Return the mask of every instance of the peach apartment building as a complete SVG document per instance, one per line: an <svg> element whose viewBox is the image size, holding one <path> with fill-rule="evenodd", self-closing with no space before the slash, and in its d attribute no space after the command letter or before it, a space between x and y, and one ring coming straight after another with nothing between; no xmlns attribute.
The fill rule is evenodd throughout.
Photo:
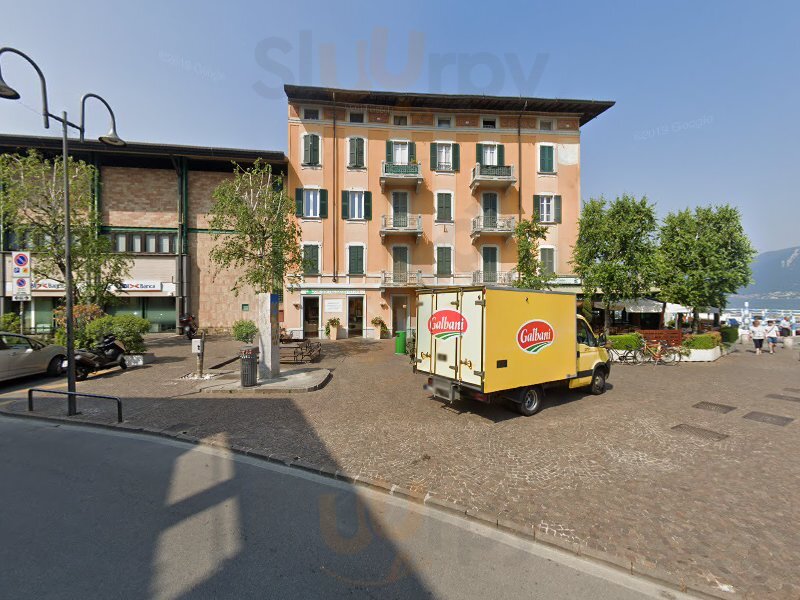
<svg viewBox="0 0 800 600"><path fill-rule="evenodd" d="M548 235L540 250L544 267L557 275L556 285L579 292L579 281L571 274L569 261L576 238L580 203L580 128L615 103L598 101L377 92L288 85L288 188L295 198L305 259L303 276L284 290L284 326L293 337L320 337L329 318L338 317L343 325L339 333L350 336L373 335L372 318L381 316L391 331L413 328L416 316L416 290L426 286L513 285L517 253L512 231L520 219L534 218L548 225Z"/></svg>

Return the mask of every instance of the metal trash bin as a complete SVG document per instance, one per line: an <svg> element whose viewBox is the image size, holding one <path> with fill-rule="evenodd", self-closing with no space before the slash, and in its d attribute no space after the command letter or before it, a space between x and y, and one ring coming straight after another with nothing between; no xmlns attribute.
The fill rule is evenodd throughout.
<svg viewBox="0 0 800 600"><path fill-rule="evenodd" d="M407 332L402 330L396 333L395 344L395 354L406 354L406 348Z"/></svg>
<svg viewBox="0 0 800 600"><path fill-rule="evenodd" d="M240 349L240 379L242 387L251 387L257 385L258 373L259 349L255 346L247 346Z"/></svg>

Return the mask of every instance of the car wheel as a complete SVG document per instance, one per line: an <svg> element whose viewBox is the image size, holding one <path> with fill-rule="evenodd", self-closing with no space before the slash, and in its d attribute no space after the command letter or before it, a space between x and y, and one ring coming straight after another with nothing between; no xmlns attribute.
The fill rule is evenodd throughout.
<svg viewBox="0 0 800 600"><path fill-rule="evenodd" d="M603 394L606 390L606 376L604 370L601 368L596 368L594 372L592 378L590 389L591 393L595 395L599 395Z"/></svg>
<svg viewBox="0 0 800 600"><path fill-rule="evenodd" d="M46 372L48 376L55 377L59 376L64 374L64 369L62 366L65 357L59 355L52 358L48 365Z"/></svg>
<svg viewBox="0 0 800 600"><path fill-rule="evenodd" d="M519 412L524 416L531 416L537 413L541 407L543 396L542 389L538 386L527 388L522 396L522 400L518 405Z"/></svg>
<svg viewBox="0 0 800 600"><path fill-rule="evenodd" d="M128 368L128 366L124 358L122 358L121 360L120 358L119 367L123 370L124 370Z"/></svg>
<svg viewBox="0 0 800 600"><path fill-rule="evenodd" d="M83 366L75 366L75 372L76 380L83 381L87 379L90 371L87 367Z"/></svg>

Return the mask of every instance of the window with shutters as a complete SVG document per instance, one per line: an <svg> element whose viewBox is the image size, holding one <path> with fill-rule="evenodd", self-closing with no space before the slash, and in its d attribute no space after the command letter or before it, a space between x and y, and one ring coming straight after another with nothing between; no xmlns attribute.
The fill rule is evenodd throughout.
<svg viewBox="0 0 800 600"><path fill-rule="evenodd" d="M319 113L319 109L313 108L304 108L303 111L303 118L307 120L319 120L320 116Z"/></svg>
<svg viewBox="0 0 800 600"><path fill-rule="evenodd" d="M437 143L437 170L444 171L453 171L453 145L450 143Z"/></svg>
<svg viewBox="0 0 800 600"><path fill-rule="evenodd" d="M437 202L436 209L436 222L453 222L452 192L437 192L436 197Z"/></svg>
<svg viewBox="0 0 800 600"><path fill-rule="evenodd" d="M348 168L365 168L365 139L363 138L353 137L355 138L349 138L349 157Z"/></svg>
<svg viewBox="0 0 800 600"><path fill-rule="evenodd" d="M436 272L437 276L452 276L453 272L452 258L453 254L453 248L449 246L437 246L436 253Z"/></svg>
<svg viewBox="0 0 800 600"><path fill-rule="evenodd" d="M554 150L554 146L550 145L540 144L539 149L539 173L555 173Z"/></svg>
<svg viewBox="0 0 800 600"><path fill-rule="evenodd" d="M553 196L540 196L539 211L540 221L544 223L550 223L554 222L554 200Z"/></svg>
<svg viewBox="0 0 800 600"><path fill-rule="evenodd" d="M364 191L348 191L348 219L356 219L360 220L364 219Z"/></svg>
<svg viewBox="0 0 800 600"><path fill-rule="evenodd" d="M316 243L303 244L303 271L304 275L318 275L320 272L320 245Z"/></svg>
<svg viewBox="0 0 800 600"><path fill-rule="evenodd" d="M400 142L396 141L392 143L392 162L397 165L407 165L409 162L409 142Z"/></svg>
<svg viewBox="0 0 800 600"><path fill-rule="evenodd" d="M360 245L348 245L348 275L364 275L365 271L364 246L359 244Z"/></svg>
<svg viewBox="0 0 800 600"><path fill-rule="evenodd" d="M350 112L349 115L349 122L352 123L364 123L364 113L362 112Z"/></svg>
<svg viewBox="0 0 800 600"><path fill-rule="evenodd" d="M303 157L302 164L306 166L320 166L320 136L317 134L305 134L303 137Z"/></svg>
<svg viewBox="0 0 800 600"><path fill-rule="evenodd" d="M551 274L555 273L555 247L540 247L540 257L541 269L543 274Z"/></svg>
<svg viewBox="0 0 800 600"><path fill-rule="evenodd" d="M303 189L303 216L306 218L320 218L320 189Z"/></svg>

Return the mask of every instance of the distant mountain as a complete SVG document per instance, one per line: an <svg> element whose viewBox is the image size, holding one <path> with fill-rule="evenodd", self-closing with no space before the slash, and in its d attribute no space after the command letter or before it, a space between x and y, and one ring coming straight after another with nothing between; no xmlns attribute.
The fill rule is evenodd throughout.
<svg viewBox="0 0 800 600"><path fill-rule="evenodd" d="M755 258L752 265L754 283L739 291L737 295L729 297L728 305L732 307L742 305L744 301L749 301L751 307L760 306L772 308L800 308L800 246L780 250L762 253Z"/></svg>

